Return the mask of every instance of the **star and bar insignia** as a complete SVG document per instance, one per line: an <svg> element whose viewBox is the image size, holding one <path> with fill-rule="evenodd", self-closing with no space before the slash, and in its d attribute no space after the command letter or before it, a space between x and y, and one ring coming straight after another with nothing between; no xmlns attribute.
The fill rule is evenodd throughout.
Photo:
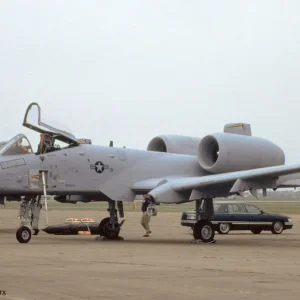
<svg viewBox="0 0 300 300"><path fill-rule="evenodd" d="M94 169L97 173L102 173L105 169L109 169L109 165L104 165L101 161L97 161L95 164L91 164L90 167L90 169Z"/></svg>

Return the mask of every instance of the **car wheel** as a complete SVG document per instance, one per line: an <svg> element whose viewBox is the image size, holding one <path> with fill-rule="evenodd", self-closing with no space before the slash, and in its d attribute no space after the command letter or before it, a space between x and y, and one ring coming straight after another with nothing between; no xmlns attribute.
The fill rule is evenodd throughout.
<svg viewBox="0 0 300 300"><path fill-rule="evenodd" d="M263 229L258 228L255 228L251 229L251 232L254 234L260 234L262 230Z"/></svg>
<svg viewBox="0 0 300 300"><path fill-rule="evenodd" d="M228 234L230 230L230 224L228 223L221 223L218 225L217 232L220 234Z"/></svg>
<svg viewBox="0 0 300 300"><path fill-rule="evenodd" d="M282 222L280 221L275 221L272 225L271 233L272 232L274 234L281 234L283 232L284 226Z"/></svg>

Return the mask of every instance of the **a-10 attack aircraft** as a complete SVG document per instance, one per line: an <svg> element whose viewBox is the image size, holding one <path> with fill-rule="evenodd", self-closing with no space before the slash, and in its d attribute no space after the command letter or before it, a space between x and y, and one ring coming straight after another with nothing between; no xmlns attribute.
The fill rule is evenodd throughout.
<svg viewBox="0 0 300 300"><path fill-rule="evenodd" d="M213 199L217 197L227 197L233 195L241 195L245 191L249 191L255 196L259 188L265 192L271 188L275 190L280 187L299 186L300 165L285 165L285 156L283 150L268 140L252 136L249 124L225 124L224 132L211 134L201 138L173 135L163 135L153 138L148 145L147 150L141 150L93 145L90 140L77 138L68 132L60 130L42 122L40 105L31 102L25 113L23 125L40 133L40 141L37 152L33 152L31 145L25 135L20 134L4 144L0 151L0 201L16 199L21 200L21 224L15 236L20 243L27 243L31 238L31 231L28 226L32 227L34 234L38 234L38 224L43 195L55 195L55 199L60 202L95 201L107 201L109 216L99 223L99 235L111 239L118 239L122 223L117 217L124 218L123 203L133 201L137 195L149 194L154 205L162 203L177 204L195 201L197 223L193 228L193 237L206 243L214 240L214 228L210 221L214 219ZM36 124L30 120L33 116L36 120ZM56 143L65 143L63 147Z"/></svg>

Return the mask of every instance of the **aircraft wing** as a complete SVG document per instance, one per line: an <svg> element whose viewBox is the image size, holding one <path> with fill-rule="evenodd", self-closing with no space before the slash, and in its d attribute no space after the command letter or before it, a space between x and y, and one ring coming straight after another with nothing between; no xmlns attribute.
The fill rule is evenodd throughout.
<svg viewBox="0 0 300 300"><path fill-rule="evenodd" d="M147 193L151 190L160 185L170 180L186 178L182 176L171 176L169 177L151 178L135 182L131 187L132 190L136 193Z"/></svg>
<svg viewBox="0 0 300 300"><path fill-rule="evenodd" d="M285 165L255 169L243 171L230 172L226 173L196 177L177 178L161 181L161 183L148 193L156 200L159 202L164 202L163 198L169 198L170 201L166 200L166 202L172 203L172 198L174 202L180 202L180 198L178 194L190 191L194 191L190 197L196 197L202 193L206 194L207 193L212 197L216 197L217 195L214 196L214 190L223 186L230 186L231 188L229 192L234 194L249 190L255 190L265 188L278 188L277 179L281 176L298 173L300 170L300 164L295 165ZM189 200L193 200L197 199L190 198Z"/></svg>
<svg viewBox="0 0 300 300"><path fill-rule="evenodd" d="M261 181L267 178L273 177L277 177L290 174L298 173L300 169L300 165L287 165L255 169L243 171L232 172L220 174L203 176L199 177L195 177L182 179L177 182L173 185L174 190L179 191L183 191L189 189L199 188L217 184L221 184L228 183L238 180L238 179L246 181Z"/></svg>
<svg viewBox="0 0 300 300"><path fill-rule="evenodd" d="M300 187L300 179L294 179L290 180L284 181L278 185L278 187L287 188L289 188Z"/></svg>
<svg viewBox="0 0 300 300"><path fill-rule="evenodd" d="M294 188L296 187L300 187L300 173L295 173L297 174L294 174L283 176L280 177L277 182L279 188L280 187L285 188L290 187Z"/></svg>

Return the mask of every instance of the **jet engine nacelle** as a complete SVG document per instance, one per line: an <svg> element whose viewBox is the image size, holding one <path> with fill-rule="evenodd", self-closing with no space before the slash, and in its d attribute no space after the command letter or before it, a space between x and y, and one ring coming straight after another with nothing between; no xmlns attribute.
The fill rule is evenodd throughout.
<svg viewBox="0 0 300 300"><path fill-rule="evenodd" d="M200 142L197 155L200 166L207 171L213 173L222 173L236 171L280 165L285 164L285 156L283 151L281 148L269 141L261 138L250 136L227 133L216 133L205 136Z"/></svg>
<svg viewBox="0 0 300 300"><path fill-rule="evenodd" d="M149 151L164 152L182 154L188 155L192 155L196 156L198 147L201 140L201 138L187 136L173 135L161 135L153 138L149 143L147 149Z"/></svg>

